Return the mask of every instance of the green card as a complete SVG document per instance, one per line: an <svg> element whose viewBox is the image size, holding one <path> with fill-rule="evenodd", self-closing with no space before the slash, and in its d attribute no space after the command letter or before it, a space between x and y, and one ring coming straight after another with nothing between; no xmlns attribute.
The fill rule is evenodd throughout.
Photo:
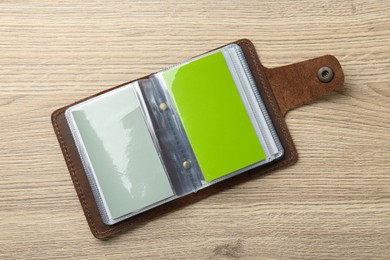
<svg viewBox="0 0 390 260"><path fill-rule="evenodd" d="M142 111L132 87L126 86L98 97L72 110L72 115L83 143L96 179L104 198L107 209L113 219L141 210L145 207L174 195L173 191L144 119Z"/></svg>
<svg viewBox="0 0 390 260"><path fill-rule="evenodd" d="M204 177L207 183L263 160L266 156L229 70L222 52L217 52L162 73L166 85L175 105Z"/></svg>

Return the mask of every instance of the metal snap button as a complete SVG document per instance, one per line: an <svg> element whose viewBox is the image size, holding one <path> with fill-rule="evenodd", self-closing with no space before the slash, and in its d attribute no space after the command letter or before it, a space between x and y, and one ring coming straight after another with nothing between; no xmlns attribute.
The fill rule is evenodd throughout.
<svg viewBox="0 0 390 260"><path fill-rule="evenodd" d="M321 67L318 71L317 76L320 81L324 83L328 83L329 82L333 79L334 75L333 70L331 68L324 66L325 67Z"/></svg>

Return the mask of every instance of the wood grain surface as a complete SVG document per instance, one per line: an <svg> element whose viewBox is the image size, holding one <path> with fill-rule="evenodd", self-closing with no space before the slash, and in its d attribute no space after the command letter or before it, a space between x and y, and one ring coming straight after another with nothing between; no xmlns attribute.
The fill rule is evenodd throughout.
<svg viewBox="0 0 390 260"><path fill-rule="evenodd" d="M107 259L128 258L225 259L232 258L255 259L390 259L390 1L286 1L92 1L0 0L0 255L0 259ZM296 165L231 188L197 203L166 215L107 241L96 240L90 233L51 125L50 114L57 108L102 90L156 71L240 38L248 38L253 41L264 65L275 67L327 54L335 55L340 60L346 76L344 88L312 104L290 112L287 116L287 122L301 158Z"/></svg>

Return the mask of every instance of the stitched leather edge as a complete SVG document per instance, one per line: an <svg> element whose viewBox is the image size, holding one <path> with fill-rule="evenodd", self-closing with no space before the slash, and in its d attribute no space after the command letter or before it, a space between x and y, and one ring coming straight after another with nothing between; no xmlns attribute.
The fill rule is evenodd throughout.
<svg viewBox="0 0 390 260"><path fill-rule="evenodd" d="M91 217L89 208L87 203L85 199L85 196L80 186L78 178L74 169L73 162L70 157L68 150L68 148L63 139L63 137L59 127L58 126L58 119L59 115L63 113L65 110L63 107L62 109L56 110L52 115L52 123L57 136L65 158L67 165L69 166L72 179L76 188L76 191L79 197L88 222L94 234L104 234L104 232L100 232L96 228L94 219Z"/></svg>

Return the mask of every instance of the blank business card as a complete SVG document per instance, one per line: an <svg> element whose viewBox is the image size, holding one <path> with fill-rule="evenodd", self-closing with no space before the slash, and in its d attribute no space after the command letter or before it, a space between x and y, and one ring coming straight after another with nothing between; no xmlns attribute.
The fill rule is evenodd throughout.
<svg viewBox="0 0 390 260"><path fill-rule="evenodd" d="M86 162L91 168L105 207L111 220L137 211L174 195L172 188L150 134L134 90L130 84L82 103L78 106L72 108L71 113L85 154Z"/></svg>

